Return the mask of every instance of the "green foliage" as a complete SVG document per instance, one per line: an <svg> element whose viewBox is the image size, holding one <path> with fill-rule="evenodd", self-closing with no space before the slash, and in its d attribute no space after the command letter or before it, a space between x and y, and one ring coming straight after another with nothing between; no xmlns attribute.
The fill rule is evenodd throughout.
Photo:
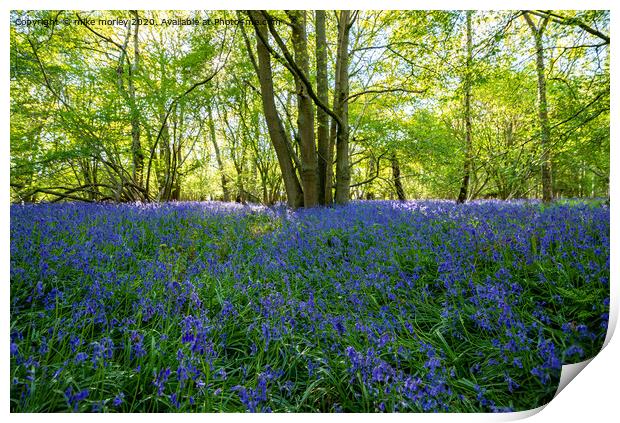
<svg viewBox="0 0 620 423"><path fill-rule="evenodd" d="M138 16L157 24L138 26L75 24L76 19L132 19L130 11L39 11L12 11L10 33L11 117L11 201L31 201L72 199L129 201L138 198L132 180L144 188L148 172L148 197L154 200L223 198L225 194L243 201L272 203L285 199L278 163L264 122L258 79L251 59L256 59L256 38L251 24L243 27L251 51L247 50L240 25L161 25L164 19L243 19L246 15L229 11L138 11ZM416 11L361 11L352 27L349 55L349 106L352 197L359 198L396 198L390 158L393 153L399 159L402 184L408 197L455 198L462 178L464 155L465 14L458 11ZM536 79L530 30L516 11L487 11L473 13L473 60L468 69L472 77L473 162L469 196L507 198L540 196L540 147L538 141ZM599 197L609 195L609 44L576 26L576 21L608 34L609 13L605 11L559 11L565 21L550 20L544 40L551 137L552 180L557 197ZM277 106L294 155L299 156L295 86L291 73L275 57L272 61ZM144 180L134 181L133 114L138 114L139 139L144 157ZM336 14L327 13L328 74L334 66L337 35ZM315 84L314 16L308 13L309 79ZM20 18L55 24L15 25ZM286 44L290 42L286 23L277 26ZM286 13L274 10L273 16L286 22ZM329 103L333 102L333 80L329 80ZM139 33L137 49L132 41L136 29ZM205 84L199 83L215 72L215 77ZM130 81L135 90L135 101L131 98Z"/></svg>

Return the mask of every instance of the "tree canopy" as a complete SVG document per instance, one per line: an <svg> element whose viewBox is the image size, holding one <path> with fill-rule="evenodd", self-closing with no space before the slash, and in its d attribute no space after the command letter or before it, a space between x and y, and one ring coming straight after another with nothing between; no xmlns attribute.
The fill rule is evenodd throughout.
<svg viewBox="0 0 620 423"><path fill-rule="evenodd" d="M346 202L352 199L446 198L463 201L479 198L517 198L600 197L609 195L610 47L609 11L15 11L11 13L10 43L11 113L11 200L15 202L76 200L101 201L235 200L270 204L283 201L294 207Z"/></svg>

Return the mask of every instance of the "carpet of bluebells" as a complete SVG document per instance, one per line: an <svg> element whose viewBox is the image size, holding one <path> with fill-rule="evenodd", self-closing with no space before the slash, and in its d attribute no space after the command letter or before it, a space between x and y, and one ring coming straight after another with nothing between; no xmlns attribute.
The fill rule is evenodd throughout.
<svg viewBox="0 0 620 423"><path fill-rule="evenodd" d="M44 204L11 206L10 333L11 410L17 412L166 412L396 412L500 412L530 409L550 401L556 390L562 365L593 357L601 347L606 334L609 305L609 206L594 202L555 203L482 201L460 206L447 201L355 202L347 206L293 211L286 208L212 203L126 204Z"/></svg>

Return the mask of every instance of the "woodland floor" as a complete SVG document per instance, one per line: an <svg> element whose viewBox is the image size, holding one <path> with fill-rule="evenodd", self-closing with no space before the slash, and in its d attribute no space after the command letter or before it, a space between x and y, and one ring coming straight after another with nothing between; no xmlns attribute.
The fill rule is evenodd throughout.
<svg viewBox="0 0 620 423"><path fill-rule="evenodd" d="M532 409L552 399L558 385L561 365L586 359L598 353L606 334L609 305L609 206L594 202L555 203L483 201L460 205L447 201L368 201L338 207L291 211L283 207L245 206L225 203L111 204L44 204L11 206L11 411L200 412L272 411L277 412L506 411Z"/></svg>

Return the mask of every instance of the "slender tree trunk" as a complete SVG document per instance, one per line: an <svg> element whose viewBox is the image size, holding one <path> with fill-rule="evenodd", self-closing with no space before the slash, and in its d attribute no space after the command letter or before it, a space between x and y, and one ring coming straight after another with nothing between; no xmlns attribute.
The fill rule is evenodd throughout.
<svg viewBox="0 0 620 423"><path fill-rule="evenodd" d="M261 156L261 152L259 149L260 132L258 118L251 120L254 127L254 133L249 136L253 136L254 142L251 143L254 148L254 159L255 165L259 172L261 184L262 201L265 205L269 203L268 187L269 175L269 160Z"/></svg>
<svg viewBox="0 0 620 423"><path fill-rule="evenodd" d="M92 180L93 185L92 186L92 190L94 195L92 200L96 200L99 195L100 195L98 185L98 163L97 161L94 157L91 162Z"/></svg>
<svg viewBox="0 0 620 423"><path fill-rule="evenodd" d="M253 25L257 34L257 44L258 74L261 90L261 95L264 113L271 141L274 147L282 175L289 206L295 208L303 206L303 193L298 179L293 166L291 156L288 150L286 135L283 125L275 105L273 81L271 65L270 54L267 48L261 40L261 35L266 41L268 38L268 32L262 16L259 12L253 11L248 12L253 21Z"/></svg>
<svg viewBox="0 0 620 423"><path fill-rule="evenodd" d="M318 169L319 187L318 191L319 203L323 205L331 203L331 178L328 179L328 168L331 168L331 158L329 150L329 122L327 113L318 107L317 112L317 133L318 155ZM316 34L316 55L317 77L317 96L324 104L328 105L327 58L327 47L325 21L325 10L318 10L315 12Z"/></svg>
<svg viewBox="0 0 620 423"><path fill-rule="evenodd" d="M84 181L83 185L87 187L87 199L95 201L97 193L96 178L94 170L94 162L91 166L91 162L89 158L84 159L79 161L79 165Z"/></svg>
<svg viewBox="0 0 620 423"><path fill-rule="evenodd" d="M174 186L172 190L171 196L171 200L180 201L181 185L180 177L177 175Z"/></svg>
<svg viewBox="0 0 620 423"><path fill-rule="evenodd" d="M546 85L544 55L543 34L548 21L548 17L542 19L539 27L535 25L528 13L524 13L523 15L531 29L535 40L536 56L536 65L538 92L538 110L542 153L541 154L541 168L542 196L544 202L550 202L553 197L551 168L550 135L550 127L548 115L548 105L546 95Z"/></svg>
<svg viewBox="0 0 620 423"><path fill-rule="evenodd" d="M295 82L297 94L297 123L300 142L301 170L301 177L304 199L304 207L312 207L318 205L318 187L317 156L314 134L314 112L313 101L309 96L305 86L300 78L295 77ZM292 41L295 60L301 70L305 75L309 75L309 63L306 28L306 11L287 11L292 27Z"/></svg>
<svg viewBox="0 0 620 423"><path fill-rule="evenodd" d="M233 157L233 165L236 171L237 176L236 180L237 190L236 201L244 203L246 202L246 192L243 181L243 171L244 173L242 158L238 159Z"/></svg>
<svg viewBox="0 0 620 423"><path fill-rule="evenodd" d="M261 187L261 195L262 201L265 205L269 203L268 191L267 182L267 177L261 172L260 171Z"/></svg>
<svg viewBox="0 0 620 423"><path fill-rule="evenodd" d="M178 134L177 129L178 129L177 125L178 117L176 114L176 104L175 106L175 119L173 120L171 144L170 153L169 176L168 182L166 188L166 193L165 200L168 201L173 200L173 191L176 180L177 173L176 172L178 160L177 151L176 147Z"/></svg>
<svg viewBox="0 0 620 423"><path fill-rule="evenodd" d="M336 77L340 83L339 88L336 92L337 98L337 112L342 122L342 125L337 125L336 138L336 186L335 199L337 204L345 204L349 201L350 189L349 142L348 109L348 97L349 93L348 72L348 45L349 31L351 26L350 17L350 11L342 10L340 14L337 59L338 64L337 67L338 73Z"/></svg>
<svg viewBox="0 0 620 423"><path fill-rule="evenodd" d="M128 88L130 100L131 118L132 149L133 167L133 175L134 183L138 186L142 188L144 160L144 155L141 148L140 137L139 111L136 102L136 93L134 79L139 67L139 49L138 36L139 26L138 21L139 17L137 11L131 11L132 14L136 20L133 43L134 45L134 58L128 81Z"/></svg>
<svg viewBox="0 0 620 423"><path fill-rule="evenodd" d="M180 200L181 186L181 180L182 176L179 171L183 155L182 147L183 143L184 127L183 129L184 115L184 109L182 106L181 109L179 119L179 127L177 131L175 131L175 149L174 176L174 182L171 186L171 199L176 201Z"/></svg>
<svg viewBox="0 0 620 423"><path fill-rule="evenodd" d="M584 197L584 191L585 169L585 164L583 160L582 160L580 164L580 175L578 187L578 196L580 197Z"/></svg>
<svg viewBox="0 0 620 423"><path fill-rule="evenodd" d="M472 70L472 26L471 22L472 10L466 12L467 51L464 88L465 94L465 109L464 113L465 121L465 152L464 171L463 178L457 202L462 204L467 200L472 160L472 123L471 108L472 86L472 80L471 76Z"/></svg>
<svg viewBox="0 0 620 423"><path fill-rule="evenodd" d="M166 195L168 183L170 179L170 166L171 162L170 145L170 138L168 122L167 120L163 127L162 132L161 139L159 143L159 162L157 171L157 175L159 192L159 200L164 201L168 199ZM162 108L160 112L160 120L163 121L165 113Z"/></svg>
<svg viewBox="0 0 620 423"><path fill-rule="evenodd" d="M404 201L406 198L404 190L402 184L399 162L395 151L393 151L391 155L390 159L392 170L393 181L397 196L398 200Z"/></svg>
<svg viewBox="0 0 620 423"><path fill-rule="evenodd" d="M327 155L326 162L327 166L325 178L326 177L325 185L326 189L325 194L326 204L332 204L334 200L333 196L334 164L334 151L336 143L337 129L337 124L336 120L332 118L330 121L330 129L327 150ZM340 82L338 77L339 73L339 60L336 61L335 78L333 100L333 109L336 114L340 115L338 103L340 88Z"/></svg>
<svg viewBox="0 0 620 423"><path fill-rule="evenodd" d="M216 137L215 123L213 119L211 106L210 103L207 107L209 122L209 126L210 136L215 153L218 170L220 174L223 194L223 201L228 202L230 201L230 195L228 187L227 178L224 171L223 163L220 152Z"/></svg>
<svg viewBox="0 0 620 423"><path fill-rule="evenodd" d="M536 45L537 53L538 96L539 98L539 117L541 129L542 167L541 171L542 177L543 197L543 201L548 202L552 200L553 196L551 168L550 135L550 126L548 116L548 106L546 96L546 83L544 61L544 53L542 41L542 34L537 39Z"/></svg>
<svg viewBox="0 0 620 423"><path fill-rule="evenodd" d="M221 113L228 130L230 137L230 149L232 162L236 173L235 182L236 193L234 196L236 202L245 202L245 190L243 181L245 154L244 141L245 137L244 133L244 129L239 126L233 127L230 123L231 121L228 116L227 109L222 107ZM243 123L243 113L240 107L239 109L239 115Z"/></svg>

